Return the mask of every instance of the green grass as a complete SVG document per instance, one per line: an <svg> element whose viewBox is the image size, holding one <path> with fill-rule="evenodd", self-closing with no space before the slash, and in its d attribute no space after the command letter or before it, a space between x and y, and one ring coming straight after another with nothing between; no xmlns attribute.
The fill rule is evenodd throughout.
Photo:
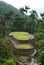
<svg viewBox="0 0 44 65"><path fill-rule="evenodd" d="M25 32L12 32L12 33L17 40L29 40L30 36L29 38L29 33Z"/></svg>
<svg viewBox="0 0 44 65"><path fill-rule="evenodd" d="M29 44L18 44L16 47L16 48L21 49L29 49L33 48L33 46Z"/></svg>

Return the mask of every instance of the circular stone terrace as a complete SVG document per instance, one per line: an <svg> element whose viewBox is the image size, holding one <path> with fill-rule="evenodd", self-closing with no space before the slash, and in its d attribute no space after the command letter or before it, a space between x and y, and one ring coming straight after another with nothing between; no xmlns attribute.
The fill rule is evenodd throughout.
<svg viewBox="0 0 44 65"><path fill-rule="evenodd" d="M26 32L12 32L8 35L11 36L13 36L15 39L20 41L21 39L22 41L25 40L23 41L30 40L34 39L34 35L32 35Z"/></svg>
<svg viewBox="0 0 44 65"><path fill-rule="evenodd" d="M26 41L34 39L34 35L32 35L26 32L11 32L9 35L9 36L14 38L15 40L19 41L23 42L21 41ZM25 45L25 42L21 44L22 43L17 42L15 46L15 41L13 41L14 43L15 48L18 49L32 49L34 47L29 43L30 44L26 43Z"/></svg>
<svg viewBox="0 0 44 65"><path fill-rule="evenodd" d="M11 41L11 43L13 43L14 44L15 50L14 50L14 54L16 57L18 61L21 61L21 62L26 63L28 62L30 63L31 58L34 57L36 53L36 49L34 49L34 46L31 43L30 41L32 41L33 44L33 41L32 40L34 39L34 35L32 35L26 32L12 32L9 34L9 39ZM21 41L21 42L18 41ZM13 40L14 39L14 40ZM28 40L29 40L29 41ZM22 41L23 41L23 42ZM27 42L28 41L28 42ZM21 42L22 42L22 43ZM27 65L28 65L28 64Z"/></svg>

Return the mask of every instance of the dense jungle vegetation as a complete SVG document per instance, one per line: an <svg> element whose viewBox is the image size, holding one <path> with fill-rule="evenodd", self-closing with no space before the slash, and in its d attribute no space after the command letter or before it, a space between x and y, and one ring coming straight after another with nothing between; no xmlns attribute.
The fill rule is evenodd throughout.
<svg viewBox="0 0 44 65"><path fill-rule="evenodd" d="M32 10L31 12L29 11L31 14L29 15L27 15L29 9L30 11L30 8L25 6L25 10L24 8L20 8L19 10L12 6L1 1L0 2L0 65L16 65L16 61L14 59L14 55L12 51L14 51L10 48L13 48L11 44L11 46L7 44L9 42L6 42L8 34L11 32L18 31L27 32L36 36L35 37L36 43L35 41L36 45L36 49L38 50L37 53L37 58L36 56L38 64L39 65L44 65L44 12L40 14L41 16L41 17L40 19L36 11ZM23 65L21 62L20 65ZM25 15L25 13L26 13L26 14ZM18 65L18 64L17 63L17 65Z"/></svg>

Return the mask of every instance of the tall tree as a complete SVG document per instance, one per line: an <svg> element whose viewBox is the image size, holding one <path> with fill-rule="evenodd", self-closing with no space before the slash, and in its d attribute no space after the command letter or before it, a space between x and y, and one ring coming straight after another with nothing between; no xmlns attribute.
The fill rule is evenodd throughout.
<svg viewBox="0 0 44 65"><path fill-rule="evenodd" d="M31 11L30 19L31 25L31 34L35 32L37 23L38 17L37 12L33 10L34 11Z"/></svg>

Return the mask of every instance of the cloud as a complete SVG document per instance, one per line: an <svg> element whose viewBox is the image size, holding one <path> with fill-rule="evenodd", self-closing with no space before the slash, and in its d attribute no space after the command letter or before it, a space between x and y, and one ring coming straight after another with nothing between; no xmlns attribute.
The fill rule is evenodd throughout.
<svg viewBox="0 0 44 65"><path fill-rule="evenodd" d="M7 2L7 3L12 5L17 8L24 7L26 5L33 9L35 8L39 8L44 7L44 0L1 0L6 2Z"/></svg>

